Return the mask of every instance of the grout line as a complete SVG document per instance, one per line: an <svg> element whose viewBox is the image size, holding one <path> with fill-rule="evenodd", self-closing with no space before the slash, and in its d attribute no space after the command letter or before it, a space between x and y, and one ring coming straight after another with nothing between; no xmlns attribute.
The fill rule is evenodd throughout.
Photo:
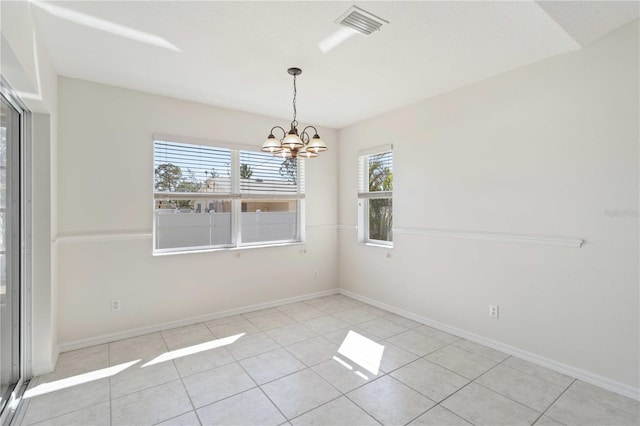
<svg viewBox="0 0 640 426"><path fill-rule="evenodd" d="M278 411L282 415L286 422L288 419L287 417L277 405L271 399L253 377L238 360L237 362L240 367L245 373L254 383L259 390L270 402ZM299 370L302 371L304 370Z"/></svg>
<svg viewBox="0 0 640 426"><path fill-rule="evenodd" d="M540 415L533 423L534 424L540 420L543 416L545 416L548 410L566 393L577 380L578 379L574 379L558 396ZM554 417L548 416L552 419ZM562 423L564 422L559 422Z"/></svg>
<svg viewBox="0 0 640 426"><path fill-rule="evenodd" d="M474 380L471 380L466 384L448 396L442 400L438 402L438 405L440 405L447 400L468 386L472 383L475 383L479 385L479 384L475 382L475 378ZM498 363L492 367L484 373L481 376L494 369L508 358L506 358L506 359ZM471 423L471 421L459 415L458 416ZM448 410L450 411L457 415L458 414L454 412L450 410ZM443 408L447 408L445 407L443 406Z"/></svg>
<svg viewBox="0 0 640 426"><path fill-rule="evenodd" d="M171 360L173 366L177 373L181 384L182 384L183 388L191 406L195 415L198 420L198 421L201 425L202 423L197 413L197 411L191 397L185 384L182 376L175 362L175 358ZM170 419L165 419L157 423L161 423ZM181 414L174 417L177 417L186 414L184 413ZM168 351L168 347L165 340L165 346L167 346ZM163 339L164 341L164 336Z"/></svg>

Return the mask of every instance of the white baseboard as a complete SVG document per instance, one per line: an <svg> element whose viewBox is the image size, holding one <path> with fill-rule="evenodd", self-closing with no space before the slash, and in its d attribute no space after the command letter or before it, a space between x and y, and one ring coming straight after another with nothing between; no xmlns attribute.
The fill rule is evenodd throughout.
<svg viewBox="0 0 640 426"><path fill-rule="evenodd" d="M58 348L59 352L65 352L133 337L183 326L190 325L223 317L241 314L257 310L270 308L274 307L338 293L338 288L328 290L262 303L218 312L164 323L157 325L133 329L59 344ZM36 375L34 367L34 375Z"/></svg>
<svg viewBox="0 0 640 426"><path fill-rule="evenodd" d="M549 369L600 387L635 400L640 400L640 389L631 386L570 365L565 364L488 338L454 327L424 317L341 288L338 293L407 318L454 335L517 357Z"/></svg>

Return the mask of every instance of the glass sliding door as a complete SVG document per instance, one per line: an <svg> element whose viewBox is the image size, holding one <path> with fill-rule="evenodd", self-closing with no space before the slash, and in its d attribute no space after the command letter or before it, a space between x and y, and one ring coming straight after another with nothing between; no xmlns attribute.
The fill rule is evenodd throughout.
<svg viewBox="0 0 640 426"><path fill-rule="evenodd" d="M10 96L6 95L4 81L0 98L0 425L9 420L15 409L25 377L24 364L24 325L20 322L24 316L23 283L21 274L23 251L21 246L24 223L22 219L21 164L21 153L26 127L24 121L26 113Z"/></svg>

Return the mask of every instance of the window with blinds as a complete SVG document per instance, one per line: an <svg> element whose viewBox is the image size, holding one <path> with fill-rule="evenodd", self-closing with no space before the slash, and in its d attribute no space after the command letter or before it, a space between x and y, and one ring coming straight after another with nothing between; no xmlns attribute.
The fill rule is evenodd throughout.
<svg viewBox="0 0 640 426"><path fill-rule="evenodd" d="M392 245L393 210L392 206L393 192L393 145L384 146L358 152L358 171L359 237L362 242L369 242L377 244Z"/></svg>
<svg viewBox="0 0 640 426"><path fill-rule="evenodd" d="M301 238L302 212L301 204L304 200L304 178L303 161L296 159L280 159L268 154L229 144L220 146L155 139L154 147L154 252L169 252L299 242Z"/></svg>

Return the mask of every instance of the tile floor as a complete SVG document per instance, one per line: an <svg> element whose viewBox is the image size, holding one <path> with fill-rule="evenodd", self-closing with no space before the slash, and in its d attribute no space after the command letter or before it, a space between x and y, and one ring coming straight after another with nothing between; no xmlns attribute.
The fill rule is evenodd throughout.
<svg viewBox="0 0 640 426"><path fill-rule="evenodd" d="M16 423L22 425L262 425L406 425L636 425L640 423L638 402L396 315L338 294L151 334L61 354L55 372L33 380Z"/></svg>

